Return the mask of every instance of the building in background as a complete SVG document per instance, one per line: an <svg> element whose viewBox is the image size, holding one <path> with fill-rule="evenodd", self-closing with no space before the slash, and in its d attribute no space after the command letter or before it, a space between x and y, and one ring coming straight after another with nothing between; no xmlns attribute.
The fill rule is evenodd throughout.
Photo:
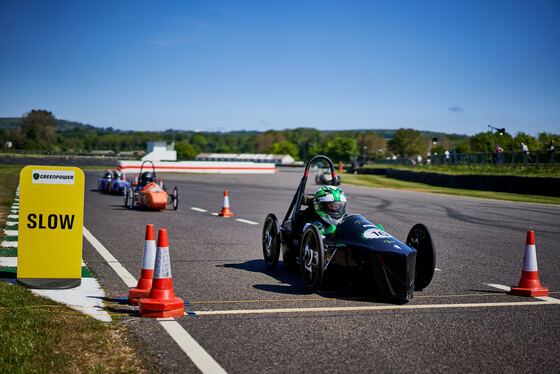
<svg viewBox="0 0 560 374"><path fill-rule="evenodd" d="M202 153L197 155L195 159L197 161L226 161L249 162L265 163L284 164L294 164L294 158L289 155L257 154L236 154L214 153Z"/></svg>
<svg viewBox="0 0 560 374"><path fill-rule="evenodd" d="M153 142L147 142L148 154L141 158L143 162L147 160L152 161L177 161L177 153L174 149L174 142L155 141Z"/></svg>

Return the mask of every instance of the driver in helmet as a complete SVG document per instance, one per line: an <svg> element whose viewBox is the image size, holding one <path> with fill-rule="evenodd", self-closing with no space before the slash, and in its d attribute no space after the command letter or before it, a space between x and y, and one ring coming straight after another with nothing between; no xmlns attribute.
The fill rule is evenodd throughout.
<svg viewBox="0 0 560 374"><path fill-rule="evenodd" d="M146 171L147 172L143 172L141 176L140 182L142 186L145 186L155 180L154 174L152 172Z"/></svg>
<svg viewBox="0 0 560 374"><path fill-rule="evenodd" d="M313 197L313 209L319 219L314 223L317 227L323 236L331 236L336 230L337 225L342 221L346 214L346 205L347 201L345 193L337 186L325 185L316 191ZM306 224L304 230L308 227Z"/></svg>

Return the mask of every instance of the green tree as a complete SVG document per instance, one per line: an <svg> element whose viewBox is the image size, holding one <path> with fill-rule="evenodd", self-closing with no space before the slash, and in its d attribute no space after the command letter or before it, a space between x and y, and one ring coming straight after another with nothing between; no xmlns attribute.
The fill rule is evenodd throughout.
<svg viewBox="0 0 560 374"><path fill-rule="evenodd" d="M198 154L196 150L192 145L187 142L182 142L175 144L175 149L177 152L177 158L183 160L191 160L195 158Z"/></svg>
<svg viewBox="0 0 560 374"><path fill-rule="evenodd" d="M470 144L468 140L464 140L460 142L456 148L456 152L459 153L468 153L472 152Z"/></svg>
<svg viewBox="0 0 560 374"><path fill-rule="evenodd" d="M272 154L286 154L291 155L295 160L299 159L299 150L297 146L291 142L289 141L283 141L285 142L278 143L274 143L269 149L267 153Z"/></svg>
<svg viewBox="0 0 560 374"><path fill-rule="evenodd" d="M338 137L328 142L325 151L326 155L334 162L343 161L349 161L353 158L359 154L356 141L355 139L347 137Z"/></svg>
<svg viewBox="0 0 560 374"><path fill-rule="evenodd" d="M44 110L33 110L21 117L20 129L22 137L23 137L21 146L25 149L48 150L52 150L56 144L57 137L55 130L56 119L51 112Z"/></svg>
<svg viewBox="0 0 560 374"><path fill-rule="evenodd" d="M421 135L419 131L412 129L402 129L402 128L396 131L393 138L388 141L388 146L389 150L395 154L399 154L402 157L408 157L419 154L425 154L427 145L425 139Z"/></svg>

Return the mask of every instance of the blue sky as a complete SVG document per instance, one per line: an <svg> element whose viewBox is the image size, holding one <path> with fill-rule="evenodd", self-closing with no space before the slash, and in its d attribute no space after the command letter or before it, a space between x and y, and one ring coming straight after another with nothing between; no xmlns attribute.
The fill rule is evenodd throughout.
<svg viewBox="0 0 560 374"><path fill-rule="evenodd" d="M283 129L310 126L323 130L409 128L473 135L488 130L489 124L512 133L560 132L560 0L512 1L196 1L54 1L0 0L0 117L20 116L32 109L48 109L58 118L125 130L157 130L172 129L214 131Z"/></svg>

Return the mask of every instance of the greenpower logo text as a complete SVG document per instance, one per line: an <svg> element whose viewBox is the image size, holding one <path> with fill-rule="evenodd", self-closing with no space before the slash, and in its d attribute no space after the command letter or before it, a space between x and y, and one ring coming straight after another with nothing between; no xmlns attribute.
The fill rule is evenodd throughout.
<svg viewBox="0 0 560 374"><path fill-rule="evenodd" d="M35 184L75 184L75 175L73 170L33 170L32 176L32 182Z"/></svg>

